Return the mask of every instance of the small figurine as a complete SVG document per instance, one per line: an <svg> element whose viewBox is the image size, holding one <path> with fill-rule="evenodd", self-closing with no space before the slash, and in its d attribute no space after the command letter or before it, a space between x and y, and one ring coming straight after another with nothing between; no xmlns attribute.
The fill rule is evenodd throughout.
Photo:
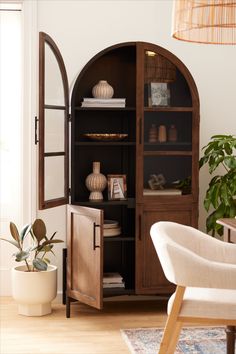
<svg viewBox="0 0 236 354"><path fill-rule="evenodd" d="M153 174L151 175L150 176L150 180L149 178L148 182L150 189L155 190L163 190L164 188L164 186L166 182L165 177L161 174L155 175L157 174Z"/></svg>

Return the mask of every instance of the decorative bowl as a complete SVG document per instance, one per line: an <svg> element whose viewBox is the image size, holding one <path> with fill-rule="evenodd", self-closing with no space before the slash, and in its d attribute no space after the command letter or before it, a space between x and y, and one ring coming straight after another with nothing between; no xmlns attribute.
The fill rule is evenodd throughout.
<svg viewBox="0 0 236 354"><path fill-rule="evenodd" d="M110 134L106 133L87 133L88 134L84 134L84 136L92 140L101 141L117 141L125 139L128 135L129 134L119 134L115 133Z"/></svg>

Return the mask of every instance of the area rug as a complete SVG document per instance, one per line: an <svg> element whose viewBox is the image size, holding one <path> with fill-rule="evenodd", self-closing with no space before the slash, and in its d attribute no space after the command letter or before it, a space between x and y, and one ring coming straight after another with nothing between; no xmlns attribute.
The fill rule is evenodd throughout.
<svg viewBox="0 0 236 354"><path fill-rule="evenodd" d="M193 328L182 328L180 336L175 353L176 354L226 354L226 336L225 329L220 327L195 327ZM125 329L121 330L123 338L124 338L132 354L157 354L162 336L163 332L163 329L153 328L139 328L137 329Z"/></svg>

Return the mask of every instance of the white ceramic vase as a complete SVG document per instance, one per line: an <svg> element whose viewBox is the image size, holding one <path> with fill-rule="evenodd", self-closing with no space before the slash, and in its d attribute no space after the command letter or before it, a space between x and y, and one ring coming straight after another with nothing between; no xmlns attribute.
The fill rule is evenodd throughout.
<svg viewBox="0 0 236 354"><path fill-rule="evenodd" d="M25 266L19 266L12 268L12 295L14 299L18 304L18 313L22 315L29 316L40 316L49 314L52 311L51 306L51 301L56 297L57 293L57 266L49 265L47 271L40 271L28 272Z"/></svg>
<svg viewBox="0 0 236 354"><path fill-rule="evenodd" d="M91 193L90 192L89 200L92 201L102 201L103 199L102 191L104 190L107 184L107 180L105 176L104 175L100 173L100 162L93 162L93 173L89 174L86 179L85 182L86 186Z"/></svg>
<svg viewBox="0 0 236 354"><path fill-rule="evenodd" d="M92 94L94 98L107 99L112 98L114 93L114 90L112 86L105 80L101 80L93 87L92 92Z"/></svg>

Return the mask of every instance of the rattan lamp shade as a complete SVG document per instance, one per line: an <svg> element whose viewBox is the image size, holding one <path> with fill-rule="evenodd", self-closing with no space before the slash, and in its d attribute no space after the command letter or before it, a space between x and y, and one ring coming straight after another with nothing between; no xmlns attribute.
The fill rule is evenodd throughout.
<svg viewBox="0 0 236 354"><path fill-rule="evenodd" d="M173 17L173 21L172 36L177 39L185 41L212 44L236 44L236 0L174 0Z"/></svg>

